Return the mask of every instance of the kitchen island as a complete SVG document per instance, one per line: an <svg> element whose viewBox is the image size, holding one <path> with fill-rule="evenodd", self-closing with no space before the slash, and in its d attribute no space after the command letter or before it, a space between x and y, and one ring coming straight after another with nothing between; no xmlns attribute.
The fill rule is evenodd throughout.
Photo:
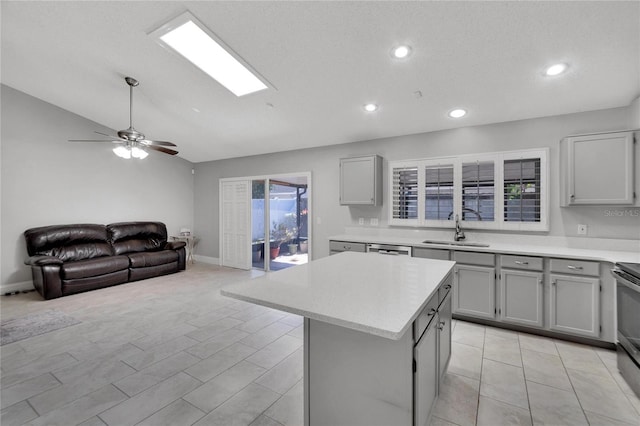
<svg viewBox="0 0 640 426"><path fill-rule="evenodd" d="M241 283L228 286L220 291L223 295L304 316L304 355L305 425L426 425L438 390L438 382L449 360L451 332L451 304L450 289L454 262L401 256L383 256L348 252L328 257Z"/></svg>

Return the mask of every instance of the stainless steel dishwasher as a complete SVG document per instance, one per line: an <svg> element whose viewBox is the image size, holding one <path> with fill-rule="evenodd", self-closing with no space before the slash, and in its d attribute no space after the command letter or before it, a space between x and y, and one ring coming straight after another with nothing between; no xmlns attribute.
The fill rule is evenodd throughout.
<svg viewBox="0 0 640 426"><path fill-rule="evenodd" d="M403 255L412 256L412 247L408 246L391 245L383 244L367 244L366 249L367 253L372 253L390 255Z"/></svg>

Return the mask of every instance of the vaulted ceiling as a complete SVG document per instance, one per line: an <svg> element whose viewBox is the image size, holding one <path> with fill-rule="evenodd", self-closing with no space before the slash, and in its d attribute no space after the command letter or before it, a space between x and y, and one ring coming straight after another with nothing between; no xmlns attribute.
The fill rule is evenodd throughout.
<svg viewBox="0 0 640 426"><path fill-rule="evenodd" d="M436 2L362 1L356 2L214 1L182 2L160 1L95 1L61 2L2 1L1 79L2 83L116 130L128 128L129 89L122 77L131 75L141 82L134 94L134 126L149 138L177 142L181 157L196 162L350 142L445 129L624 106L640 94L640 2L595 1L591 2ZM187 9L272 84L273 88L238 98L181 57L161 46L147 34ZM566 74L552 78L543 76L544 67L559 62L570 64ZM413 53L403 61L392 58L389 51L398 44L410 44ZM466 117L454 121L446 113L457 106L469 110ZM369 101L380 105L375 113L366 113L362 107ZM97 135L69 134L69 138L93 138Z"/></svg>

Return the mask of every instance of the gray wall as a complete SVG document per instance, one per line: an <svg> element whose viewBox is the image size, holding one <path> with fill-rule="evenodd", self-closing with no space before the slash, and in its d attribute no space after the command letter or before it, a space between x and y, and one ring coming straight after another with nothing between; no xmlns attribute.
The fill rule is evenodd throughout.
<svg viewBox="0 0 640 426"><path fill-rule="evenodd" d="M395 160L544 147L550 147L550 232L542 234L557 236L576 236L577 223L588 224L590 237L640 239L640 217L632 215L620 217L607 215L608 207L601 206L559 207L559 175L558 148L560 138L572 134L619 130L638 126L634 111L637 107L637 101L629 107L518 121L397 137L311 149L201 163L195 165L195 229L200 238L197 254L219 258L218 237L218 180L222 178L308 171L312 171L314 221L313 230L313 251L315 259L328 255L328 236L344 233L345 226L356 226L359 217L380 219L380 227L388 227L387 178L387 161ZM380 207L342 207L338 201L339 179L339 157L378 154L384 157L384 205ZM640 164L640 148L636 152L636 164ZM636 176L636 188L640 188L640 172Z"/></svg>
<svg viewBox="0 0 640 426"><path fill-rule="evenodd" d="M57 224L88 223L106 223L137 220L155 220L165 222L170 234L177 233L182 226L193 229L194 183L192 172L193 164L180 158L153 152L144 160L126 160L116 157L111 151L114 145L94 143L70 143L67 139L100 139L99 135L93 134L95 130L113 133L113 131L79 116L3 85L1 89L2 146L1 161L1 285L31 280L30 270L22 263L27 255L22 234L27 228Z"/></svg>

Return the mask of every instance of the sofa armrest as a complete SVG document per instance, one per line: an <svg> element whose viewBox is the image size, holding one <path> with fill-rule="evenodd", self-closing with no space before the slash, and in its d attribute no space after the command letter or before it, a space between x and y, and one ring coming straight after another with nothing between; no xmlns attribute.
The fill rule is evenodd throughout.
<svg viewBox="0 0 640 426"><path fill-rule="evenodd" d="M27 265L33 266L56 265L62 265L63 261L56 257L43 255L33 256L26 259L24 263Z"/></svg>
<svg viewBox="0 0 640 426"><path fill-rule="evenodd" d="M186 243L183 241L171 241L166 243L164 249L167 250L177 250L186 246Z"/></svg>

